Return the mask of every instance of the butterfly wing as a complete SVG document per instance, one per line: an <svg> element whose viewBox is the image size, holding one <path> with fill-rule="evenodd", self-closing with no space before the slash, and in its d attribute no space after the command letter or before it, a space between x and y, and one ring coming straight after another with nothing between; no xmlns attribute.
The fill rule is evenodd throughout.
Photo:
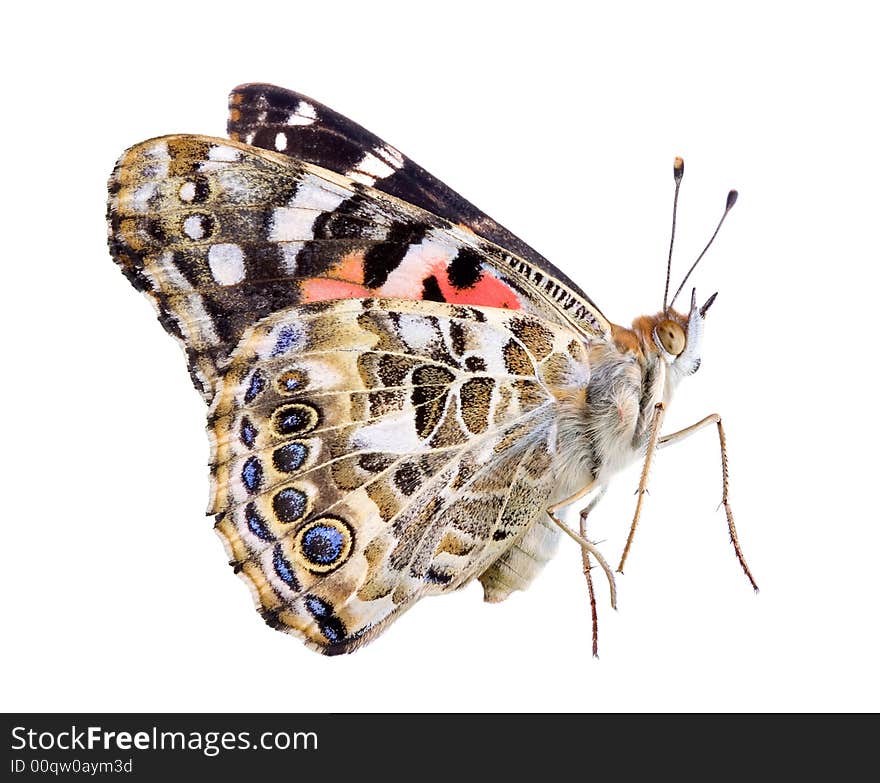
<svg viewBox="0 0 880 783"><path fill-rule="evenodd" d="M283 155L226 140L187 135L162 137L140 144L123 153L111 178L108 212L111 253L131 282L153 300L164 328L180 340L186 352L193 381L210 403L217 389L218 375L247 328L262 318L292 306L310 302L377 295L483 305L526 311L569 326L587 340L607 339L611 326L591 303L540 268L448 220L347 177Z"/></svg>
<svg viewBox="0 0 880 783"><path fill-rule="evenodd" d="M456 589L481 574L515 544L543 511L555 480L558 406L587 387L588 373L583 345L571 330L523 313L421 301L359 299L301 305L273 314L247 331L221 380L209 420L213 443L213 513L234 565L252 587L260 611L268 624L300 635L312 647L331 654L351 651L375 636L420 597Z"/></svg>
<svg viewBox="0 0 880 783"><path fill-rule="evenodd" d="M431 174L374 134L340 114L302 94L268 84L253 83L236 87L230 94L227 128L230 138L255 146L277 151L343 175L419 207L456 225L465 226L478 235L519 257L559 282L598 311L597 307L578 286L540 254ZM486 306L498 306L493 301L481 301Z"/></svg>

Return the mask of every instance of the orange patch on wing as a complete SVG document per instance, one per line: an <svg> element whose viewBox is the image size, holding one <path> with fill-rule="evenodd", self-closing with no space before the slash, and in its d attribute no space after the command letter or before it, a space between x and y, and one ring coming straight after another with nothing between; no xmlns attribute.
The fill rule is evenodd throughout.
<svg viewBox="0 0 880 783"><path fill-rule="evenodd" d="M301 302L306 303L339 299L351 299L369 297L375 295L375 292L363 286L343 281L325 278L313 278L302 281L300 288Z"/></svg>
<svg viewBox="0 0 880 783"><path fill-rule="evenodd" d="M467 288L457 288L450 283L447 272L447 265L443 264L440 268L435 268L434 272L445 300L451 303L503 308L516 310L521 309L521 303L515 291L488 271L484 271L482 278L473 285Z"/></svg>
<svg viewBox="0 0 880 783"><path fill-rule="evenodd" d="M332 269L331 274L335 278L357 284L362 285L364 281L364 252L355 252L345 255Z"/></svg>
<svg viewBox="0 0 880 783"><path fill-rule="evenodd" d="M503 308L517 310L522 308L521 302L513 289L486 270L479 281L467 288L455 287L449 282L448 269L451 253L426 251L421 253L411 254L405 262L391 273L386 283L374 290L364 286L364 252L354 252L346 255L327 272L328 277L312 278L301 281L301 301L305 303L338 299L366 298L379 295L416 300L422 300L424 281L432 276L436 279L443 298L449 303Z"/></svg>

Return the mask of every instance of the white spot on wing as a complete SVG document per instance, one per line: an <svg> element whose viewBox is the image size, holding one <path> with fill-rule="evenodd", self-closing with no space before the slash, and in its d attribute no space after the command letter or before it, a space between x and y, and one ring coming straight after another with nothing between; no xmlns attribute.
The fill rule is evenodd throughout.
<svg viewBox="0 0 880 783"><path fill-rule="evenodd" d="M194 182L185 182L181 187L179 191L179 196L182 201L186 202L190 202L195 198L196 192L196 186Z"/></svg>
<svg viewBox="0 0 880 783"><path fill-rule="evenodd" d="M306 243L302 241L292 241L280 244L281 251L282 255L281 260L281 266L286 272L292 276L296 275L297 269L297 256Z"/></svg>
<svg viewBox="0 0 880 783"><path fill-rule="evenodd" d="M305 176L299 186L295 195L287 207L279 207L274 210L270 238L274 241L305 241L313 238L312 226L319 215L334 210L352 194L343 188L310 174Z"/></svg>
<svg viewBox="0 0 880 783"><path fill-rule="evenodd" d="M269 236L270 240L278 242L301 242L313 238L312 226L318 214L314 211L295 207L279 207L274 209Z"/></svg>
<svg viewBox="0 0 880 783"><path fill-rule="evenodd" d="M163 178L167 176L169 171L170 156L166 142L158 142L145 149L143 153L149 164L144 167L144 175L148 177Z"/></svg>
<svg viewBox="0 0 880 783"><path fill-rule="evenodd" d="M315 122L317 116L315 108L312 104L302 101L297 107L296 111L291 114L288 118L287 124L293 126L300 126L309 125Z"/></svg>
<svg viewBox="0 0 880 783"><path fill-rule="evenodd" d="M156 160L170 160L170 157L167 144L165 141L157 141L143 151L146 156Z"/></svg>
<svg viewBox="0 0 880 783"><path fill-rule="evenodd" d="M437 341L438 335L428 320L422 316L406 314L402 314L399 321L400 327L400 332L404 339L411 348L418 350L423 350L429 347L433 343Z"/></svg>
<svg viewBox="0 0 880 783"><path fill-rule="evenodd" d="M245 276L244 256L242 250L238 245L230 243L212 245L209 250L208 257L209 264L213 278L221 285L233 285L241 281Z"/></svg>
<svg viewBox="0 0 880 783"><path fill-rule="evenodd" d="M229 167L229 164L240 160L240 153L237 149L224 145L215 144L210 147L208 153L208 160L204 161L199 164L199 171L212 172L221 171Z"/></svg>
<svg viewBox="0 0 880 783"><path fill-rule="evenodd" d="M504 348L510 338L506 329L493 329L480 332L480 344L479 355L486 364L486 372L490 374L503 375L509 375L504 359Z"/></svg>
<svg viewBox="0 0 880 783"><path fill-rule="evenodd" d="M389 176L402 166L403 162L402 154L384 145L368 153L347 173L350 178L367 185L372 186L378 180Z"/></svg>
<svg viewBox="0 0 880 783"><path fill-rule="evenodd" d="M288 206L323 211L331 211L337 208L343 201L351 196L351 192L333 183L308 173L303 179L296 193Z"/></svg>
<svg viewBox="0 0 880 783"><path fill-rule="evenodd" d="M353 180L365 185L371 187L375 184L376 178L355 169L353 169L346 172L346 176Z"/></svg>
<svg viewBox="0 0 880 783"><path fill-rule="evenodd" d="M132 210L139 212L145 212L149 206L148 202L155 194L157 190L157 184L153 182L148 182L136 188L131 196L130 206Z"/></svg>
<svg viewBox="0 0 880 783"><path fill-rule="evenodd" d="M252 203L253 195L253 188L247 179L237 167L230 168L227 164L219 163L205 163L201 167L210 166L223 167L216 173L215 180L219 185L220 190L226 199L239 203L246 204Z"/></svg>
<svg viewBox="0 0 880 783"><path fill-rule="evenodd" d="M274 143L276 151L284 151L287 146L287 138L286 133L280 132L276 134Z"/></svg>
<svg viewBox="0 0 880 783"><path fill-rule="evenodd" d="M322 362L318 360L313 360L306 365L301 365L307 368L307 373L309 380L309 389L329 390L349 388L348 382L345 376L339 373L332 362Z"/></svg>
<svg viewBox="0 0 880 783"><path fill-rule="evenodd" d="M231 162L239 160L240 154L237 149L224 145L212 145L209 150L208 157L210 161L218 161Z"/></svg>
<svg viewBox="0 0 880 783"><path fill-rule="evenodd" d="M404 156L397 150L385 144L375 150L376 154L383 159L394 169L400 169L404 164Z"/></svg>
<svg viewBox="0 0 880 783"><path fill-rule="evenodd" d="M190 215L184 220L183 229L184 233L191 239L196 240L202 239L205 235L204 230L202 216L198 215Z"/></svg>
<svg viewBox="0 0 880 783"><path fill-rule="evenodd" d="M353 449L365 449L398 454L417 451L423 446L415 430L413 417L405 415L387 416L374 424L361 427L352 438Z"/></svg>

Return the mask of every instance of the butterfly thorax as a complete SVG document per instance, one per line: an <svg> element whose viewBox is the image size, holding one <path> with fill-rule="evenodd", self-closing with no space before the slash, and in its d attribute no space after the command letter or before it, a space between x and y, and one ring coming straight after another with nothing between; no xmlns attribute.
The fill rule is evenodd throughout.
<svg viewBox="0 0 880 783"><path fill-rule="evenodd" d="M613 325L611 340L594 344L589 351L590 381L585 393L582 406L570 410L560 419L559 442L564 465L556 495L566 497L593 479L605 485L612 476L642 456L648 440L651 418L657 402L669 403L675 388L683 373L672 370L677 360L664 351L656 336L658 327L673 317L685 333L689 318L676 313L636 317L631 328Z"/></svg>

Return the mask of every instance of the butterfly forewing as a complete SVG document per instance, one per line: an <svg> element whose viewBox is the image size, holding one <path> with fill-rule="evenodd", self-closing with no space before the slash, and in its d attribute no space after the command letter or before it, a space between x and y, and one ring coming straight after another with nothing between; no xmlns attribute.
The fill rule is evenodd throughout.
<svg viewBox="0 0 880 783"><path fill-rule="evenodd" d="M609 325L591 304L527 261L438 216L337 173L278 154L234 142L197 136L168 136L140 144L123 154L110 181L110 250L133 284L153 298L165 329L180 339L187 353L193 380L209 402L216 389L218 369L223 367L247 327L266 316L301 303L378 295L525 310L571 326L588 339L606 339Z"/></svg>
<svg viewBox="0 0 880 783"><path fill-rule="evenodd" d="M540 254L427 171L365 128L307 96L269 84L246 84L233 89L229 99L229 115L227 127L230 138L255 146L277 151L347 176L472 230L481 236L545 270L587 301L588 297L572 281Z"/></svg>
<svg viewBox="0 0 880 783"><path fill-rule="evenodd" d="M239 86L230 93L227 129L231 138L306 161L354 179L464 227L526 261L546 278L554 280L588 305L601 318L598 307L571 279L530 246L394 147L358 124L305 95L269 84L254 83ZM477 303L489 306L500 306L495 302L486 300ZM456 281L456 269L450 268L450 280ZM463 280L466 285L467 275L463 268Z"/></svg>
<svg viewBox="0 0 880 783"><path fill-rule="evenodd" d="M526 314L429 302L364 299L303 305L269 316L246 333L221 381L210 419L214 445L214 513L234 564L251 584L264 617L269 623L299 634L323 652L345 652L367 641L421 596L455 589L489 569L542 514L555 480L556 430L559 401L586 387L588 372L581 343L570 330Z"/></svg>

